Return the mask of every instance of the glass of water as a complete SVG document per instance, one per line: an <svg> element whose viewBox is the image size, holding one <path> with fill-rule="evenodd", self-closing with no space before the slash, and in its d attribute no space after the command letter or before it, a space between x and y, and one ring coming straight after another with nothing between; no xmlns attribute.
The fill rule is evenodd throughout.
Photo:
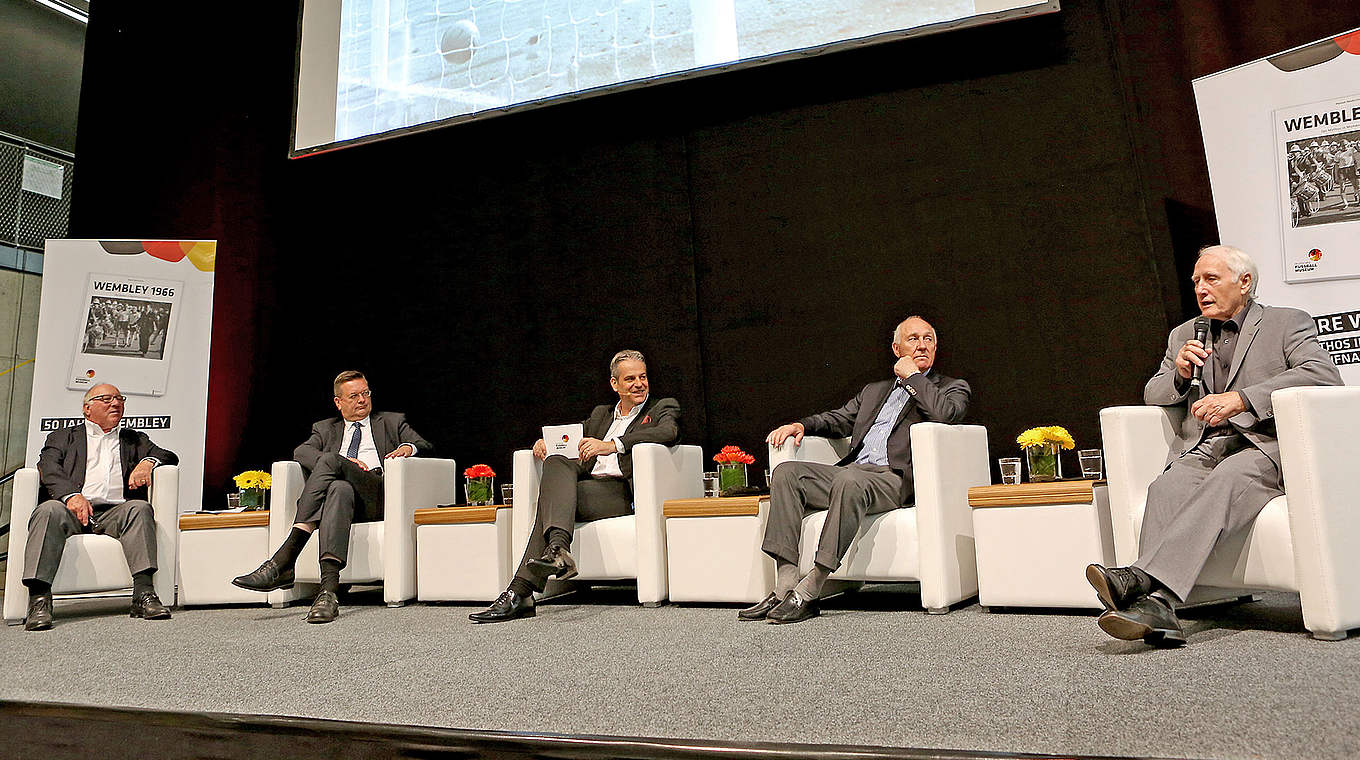
<svg viewBox="0 0 1360 760"><path fill-rule="evenodd" d="M1020 457L1008 457L998 459L1001 476L1003 484L1010 485L1015 485L1020 483L1021 470L1020 472L1021 462Z"/></svg>
<svg viewBox="0 0 1360 760"><path fill-rule="evenodd" d="M717 472L703 472L703 482L704 496L709 498L718 497L720 494L719 477Z"/></svg>
<svg viewBox="0 0 1360 760"><path fill-rule="evenodd" d="M513 506L513 484L507 483L501 485L502 502L501 503L506 506Z"/></svg>
<svg viewBox="0 0 1360 760"><path fill-rule="evenodd" d="M1100 449L1085 449L1077 451L1083 479L1101 479L1103 470L1102 465L1102 453Z"/></svg>

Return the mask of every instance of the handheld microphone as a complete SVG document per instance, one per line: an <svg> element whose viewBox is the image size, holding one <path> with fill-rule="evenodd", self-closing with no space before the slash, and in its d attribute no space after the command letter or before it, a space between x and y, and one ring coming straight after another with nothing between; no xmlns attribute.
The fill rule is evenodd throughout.
<svg viewBox="0 0 1360 760"><path fill-rule="evenodd" d="M1210 330L1210 321L1208 317L1200 316L1194 321L1194 340L1199 341L1203 345L1207 340ZM1194 365L1192 368L1192 375L1190 381L1190 388L1199 388L1202 384L1203 365Z"/></svg>

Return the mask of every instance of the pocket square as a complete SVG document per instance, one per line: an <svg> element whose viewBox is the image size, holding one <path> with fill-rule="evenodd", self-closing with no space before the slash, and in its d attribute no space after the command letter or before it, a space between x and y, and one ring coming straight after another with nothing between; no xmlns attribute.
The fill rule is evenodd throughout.
<svg viewBox="0 0 1360 760"><path fill-rule="evenodd" d="M652 419L650 415L645 415L643 419L640 422L640 424L646 424L650 423Z"/></svg>

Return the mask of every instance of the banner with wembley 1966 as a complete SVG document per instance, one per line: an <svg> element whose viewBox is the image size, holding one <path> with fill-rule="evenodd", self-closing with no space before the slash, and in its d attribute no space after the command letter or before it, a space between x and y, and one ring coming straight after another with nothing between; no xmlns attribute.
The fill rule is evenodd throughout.
<svg viewBox="0 0 1360 760"><path fill-rule="evenodd" d="M195 511L201 506L216 241L50 240L46 242L26 461L33 467L46 437L54 430L81 424L83 395L98 384L113 384L126 399L121 426L143 430L159 445L179 455L181 472L179 502L182 511Z"/></svg>
<svg viewBox="0 0 1360 760"><path fill-rule="evenodd" d="M1313 315L1321 341L1349 384L1360 383L1360 179L1360 30L1354 30L1193 81L1220 235L1219 241L1248 251L1259 264L1258 298L1268 304L1300 308Z"/></svg>

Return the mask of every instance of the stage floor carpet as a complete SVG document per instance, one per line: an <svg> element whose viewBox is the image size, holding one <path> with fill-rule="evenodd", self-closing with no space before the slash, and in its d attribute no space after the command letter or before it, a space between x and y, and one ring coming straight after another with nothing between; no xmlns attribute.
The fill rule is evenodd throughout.
<svg viewBox="0 0 1360 760"><path fill-rule="evenodd" d="M971 603L943 616L926 616L911 585L873 585L825 601L822 617L788 627L738 622L733 608L678 605L641 609L630 587L595 588L541 603L535 618L477 627L465 618L480 605L416 604L389 610L373 590L346 595L339 620L326 626L303 623L306 606L188 608L164 623L129 619L126 599L57 601L55 630L31 633L12 626L0 631L0 700L153 708L159 710L305 717L478 730L1081 755L1186 758L1354 758L1360 754L1360 640L1315 642L1303 628L1296 596L1271 593L1252 603L1200 609L1186 615L1189 646L1175 651L1110 639L1096 627L1094 612L985 611Z"/></svg>

